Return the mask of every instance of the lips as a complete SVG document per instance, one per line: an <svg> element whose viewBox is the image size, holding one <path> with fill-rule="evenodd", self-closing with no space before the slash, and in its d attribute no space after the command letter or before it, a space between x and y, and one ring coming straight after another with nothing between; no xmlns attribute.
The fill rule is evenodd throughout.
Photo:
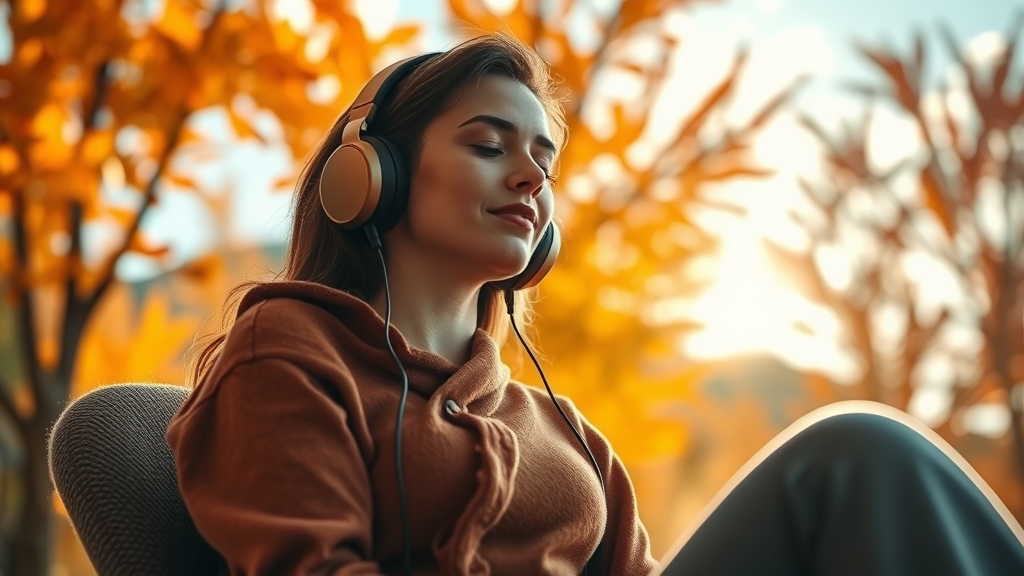
<svg viewBox="0 0 1024 576"><path fill-rule="evenodd" d="M489 212L506 220L515 224L531 229L535 228L537 220L537 213L531 206L521 203L512 204L490 211Z"/></svg>

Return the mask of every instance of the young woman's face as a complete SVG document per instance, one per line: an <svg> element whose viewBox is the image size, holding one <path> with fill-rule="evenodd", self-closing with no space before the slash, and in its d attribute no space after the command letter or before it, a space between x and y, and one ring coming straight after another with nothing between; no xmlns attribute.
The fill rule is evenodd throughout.
<svg viewBox="0 0 1024 576"><path fill-rule="evenodd" d="M427 126L419 160L412 173L407 216L397 230L408 235L412 245L422 250L423 261L471 282L487 282L511 277L523 271L553 212L553 197L548 178L556 156L545 111L536 96L522 83L500 75L486 75L478 82L470 82L454 94L453 105Z"/></svg>

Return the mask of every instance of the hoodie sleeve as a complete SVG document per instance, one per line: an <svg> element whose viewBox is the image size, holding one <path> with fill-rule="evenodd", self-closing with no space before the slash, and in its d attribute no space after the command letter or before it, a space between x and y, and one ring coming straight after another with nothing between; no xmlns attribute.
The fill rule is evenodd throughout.
<svg viewBox="0 0 1024 576"><path fill-rule="evenodd" d="M367 559L373 554L371 488L360 444L351 428L349 415L307 372L280 358L253 358L214 373L194 393L169 426L167 438L176 460L179 484L186 505L200 533L226 560L230 574L239 576L308 575L380 575L378 564Z"/></svg>
<svg viewBox="0 0 1024 576"><path fill-rule="evenodd" d="M607 521L605 532L601 543L599 576L647 576L656 568L656 562L651 553L648 534L640 519L633 485L622 462L612 449L608 440L577 411L577 416L583 427L582 432L601 469L606 491Z"/></svg>

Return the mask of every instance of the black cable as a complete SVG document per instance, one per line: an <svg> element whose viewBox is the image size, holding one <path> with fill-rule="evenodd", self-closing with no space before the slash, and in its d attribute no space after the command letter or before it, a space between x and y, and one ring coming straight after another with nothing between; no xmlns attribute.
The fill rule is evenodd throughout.
<svg viewBox="0 0 1024 576"><path fill-rule="evenodd" d="M514 316L514 294L512 290L505 290L504 295L507 310L514 332L533 362L539 374L552 402L586 453L599 479L603 496L607 499L606 487L600 468L595 457L584 439L561 407L555 396L537 359L518 329ZM603 543L599 543L592 557L584 568L584 576L590 574L592 569L596 571L602 555Z"/></svg>
<svg viewBox="0 0 1024 576"><path fill-rule="evenodd" d="M543 371L538 361L532 351L526 343L516 324L514 316L514 293L510 290L506 290L504 294L507 309L514 332L532 360L540 376L552 402L565 421L588 456L601 484L602 493L605 494L605 486L602 473L595 457L580 433L565 413L555 397Z"/></svg>
<svg viewBox="0 0 1024 576"><path fill-rule="evenodd" d="M386 263L381 241L378 232L373 224L366 224L365 229L370 245L377 250L381 262L386 300L386 307L384 323L386 342L391 355L399 369L402 379L402 390L397 410L395 437L395 464L400 506L403 541L403 553L404 567L406 576L412 576L412 566L411 533L402 461L402 435L405 406L409 388L408 376L404 367L393 347L390 336L391 302Z"/></svg>

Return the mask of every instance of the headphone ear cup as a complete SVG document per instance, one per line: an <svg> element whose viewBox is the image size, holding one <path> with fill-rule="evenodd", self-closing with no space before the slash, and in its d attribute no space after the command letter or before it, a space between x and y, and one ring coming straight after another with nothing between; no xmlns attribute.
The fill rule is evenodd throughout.
<svg viewBox="0 0 1024 576"><path fill-rule="evenodd" d="M561 248L561 237L559 229L551 221L547 226L541 239L534 251L525 269L519 275L491 284L501 291L526 289L537 285L547 274L552 268Z"/></svg>
<svg viewBox="0 0 1024 576"><path fill-rule="evenodd" d="M395 226L401 217L407 205L410 184L408 172L404 157L400 149L395 144L384 138L363 133L362 140L371 145L376 152L380 167L381 179L381 188L378 202L370 219L377 229L378 233L382 234Z"/></svg>
<svg viewBox="0 0 1024 576"><path fill-rule="evenodd" d="M320 175L319 190L322 207L329 218L347 228L353 228L363 225L372 215L378 206L378 196L375 184L375 168L378 163L375 150L363 141L341 143L328 158Z"/></svg>

